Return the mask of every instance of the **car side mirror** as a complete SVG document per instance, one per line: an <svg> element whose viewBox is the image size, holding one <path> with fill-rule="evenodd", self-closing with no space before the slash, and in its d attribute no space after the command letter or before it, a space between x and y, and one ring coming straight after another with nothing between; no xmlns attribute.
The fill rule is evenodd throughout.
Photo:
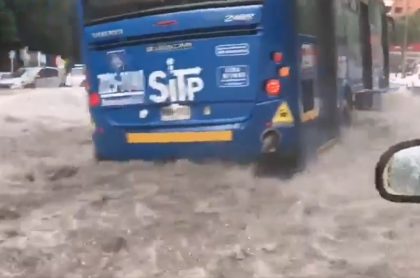
<svg viewBox="0 0 420 278"><path fill-rule="evenodd" d="M376 188L382 198L391 202L408 203L420 203L420 139L415 139L417 140L405 141L393 146L384 153L380 158L376 166L375 178Z"/></svg>

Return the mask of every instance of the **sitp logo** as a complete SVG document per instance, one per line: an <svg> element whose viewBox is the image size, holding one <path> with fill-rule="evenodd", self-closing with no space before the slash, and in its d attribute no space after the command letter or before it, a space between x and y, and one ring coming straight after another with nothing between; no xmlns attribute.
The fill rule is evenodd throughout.
<svg viewBox="0 0 420 278"><path fill-rule="evenodd" d="M200 75L203 68L197 67L182 69L175 69L175 60L172 58L168 58L166 62L167 67L167 71L155 71L150 74L148 80L149 87L159 92L158 94L151 94L149 97L151 101L158 103L162 103L170 100L171 102L184 101L194 101L196 93L200 92L204 87L204 83Z"/></svg>

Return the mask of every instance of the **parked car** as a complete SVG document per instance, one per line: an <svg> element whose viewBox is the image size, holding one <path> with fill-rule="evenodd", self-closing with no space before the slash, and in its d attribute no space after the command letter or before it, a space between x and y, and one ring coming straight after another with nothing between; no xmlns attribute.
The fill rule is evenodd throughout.
<svg viewBox="0 0 420 278"><path fill-rule="evenodd" d="M9 75L11 73L9 72L0 72L0 80Z"/></svg>
<svg viewBox="0 0 420 278"><path fill-rule="evenodd" d="M408 76L407 77L403 77L402 73L392 73L391 72L389 82L390 80L390 87L393 88L399 88L403 87L405 88L409 86L410 80Z"/></svg>
<svg viewBox="0 0 420 278"><path fill-rule="evenodd" d="M84 86L85 81L86 77L85 73L85 69L83 65L75 65L67 76L66 81L66 86L75 87L79 87Z"/></svg>
<svg viewBox="0 0 420 278"><path fill-rule="evenodd" d="M59 87L61 82L60 72L59 69L52 67L23 67L5 77L0 80L0 89L15 89L26 88Z"/></svg>
<svg viewBox="0 0 420 278"><path fill-rule="evenodd" d="M420 92L420 65L416 65L410 73L411 74L407 74L407 87L412 93L419 94Z"/></svg>

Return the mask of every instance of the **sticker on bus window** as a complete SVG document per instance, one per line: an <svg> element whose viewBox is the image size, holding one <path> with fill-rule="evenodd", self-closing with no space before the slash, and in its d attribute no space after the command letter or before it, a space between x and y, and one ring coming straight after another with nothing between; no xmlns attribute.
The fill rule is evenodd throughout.
<svg viewBox="0 0 420 278"><path fill-rule="evenodd" d="M233 66L223 66L218 68L217 70L217 74L218 86L223 88L236 87L245 87L249 86L249 67L246 65L237 65Z"/></svg>
<svg viewBox="0 0 420 278"><path fill-rule="evenodd" d="M106 53L108 61L108 63L115 72L124 71L124 69L126 65L126 61L127 59L125 50L113 50L115 51L110 51Z"/></svg>
<svg viewBox="0 0 420 278"><path fill-rule="evenodd" d="M145 89L145 79L143 70L138 71L129 71L113 73L107 73L96 75L99 81L98 92L101 96L103 98L117 97L138 95L139 96L144 95Z"/></svg>
<svg viewBox="0 0 420 278"><path fill-rule="evenodd" d="M242 44L233 44L219 45L215 47L215 52L216 56L222 57L225 56L242 56L249 55L250 51L250 49L249 44L245 43L240 43Z"/></svg>

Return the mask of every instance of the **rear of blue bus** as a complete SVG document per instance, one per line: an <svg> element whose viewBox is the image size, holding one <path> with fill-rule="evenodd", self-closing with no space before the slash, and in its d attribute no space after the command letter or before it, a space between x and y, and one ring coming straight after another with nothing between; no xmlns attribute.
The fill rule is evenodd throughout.
<svg viewBox="0 0 420 278"><path fill-rule="evenodd" d="M268 0L264 2L252 0L222 0L208 1L186 0L163 1L153 0L81 0L80 10L83 15L83 53L87 69L90 112L95 128L93 139L97 158L104 160L224 159L238 161L254 161L266 153L273 152L289 155L295 153L299 145L298 141L297 66L297 47L294 17L295 12L294 1L284 0Z"/></svg>

